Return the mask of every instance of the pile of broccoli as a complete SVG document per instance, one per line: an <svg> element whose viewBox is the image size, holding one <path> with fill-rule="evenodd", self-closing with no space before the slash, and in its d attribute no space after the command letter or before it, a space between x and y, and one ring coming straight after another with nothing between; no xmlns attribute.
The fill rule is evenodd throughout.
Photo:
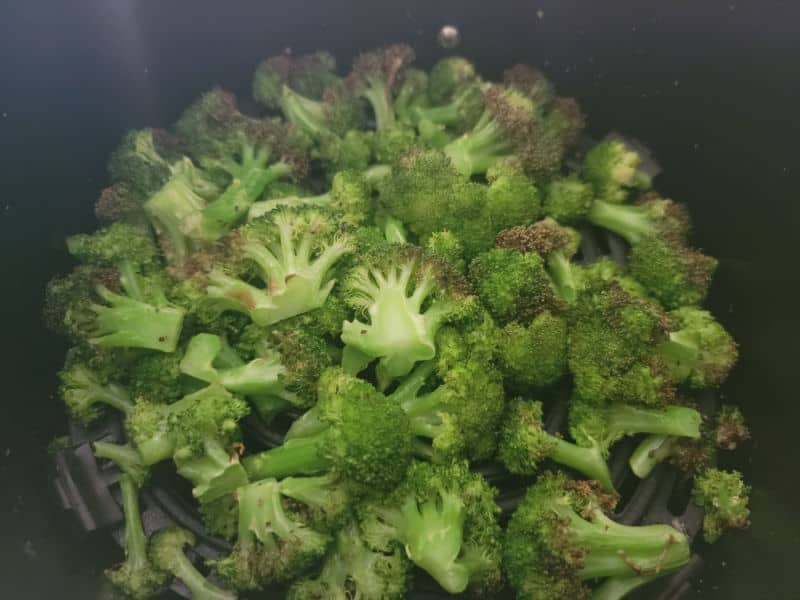
<svg viewBox="0 0 800 600"><path fill-rule="evenodd" d="M703 306L717 261L691 246L686 207L656 194L638 152L619 140L601 141L582 154L575 148L585 120L575 100L559 96L542 73L526 65L513 66L498 83L484 80L464 57L443 58L427 72L413 66L414 50L399 44L361 54L343 77L329 53L269 57L256 70L252 92L264 114L244 114L231 93L215 87L189 106L171 130L145 129L128 133L109 161L110 184L94 205L101 229L66 240L77 266L47 286L45 319L72 344L60 375L60 394L72 419L85 427L114 412L124 420L125 444L95 443L96 457L116 463L126 524L126 559L107 576L131 598L150 598L178 579L198 598L225 598L282 585L288 598L385 600L408 597L420 569L448 593L490 598L510 589L522 599L614 599L687 563L690 538L671 525L622 526L613 520L619 485L608 465L616 442L634 436L640 444L630 459L631 472L644 479L662 462L674 464L695 482L690 498L705 509L705 540L713 543L725 529L748 526L748 488L739 473L715 469L716 449L731 449L749 436L740 409L728 405L704 420L693 399L697 390L719 387L737 360L736 342ZM185 478L207 534L230 540L231 553L202 565L190 551L195 535L179 528L144 535L138 498L156 464ZM582 255L582 234L594 227L621 237L629 246L626 265ZM493 461L529 490L509 519L501 515L494 480L481 473ZM251 437L243 425L257 419L283 434L272 448ZM548 408L568 394L568 430L548 428Z"/></svg>

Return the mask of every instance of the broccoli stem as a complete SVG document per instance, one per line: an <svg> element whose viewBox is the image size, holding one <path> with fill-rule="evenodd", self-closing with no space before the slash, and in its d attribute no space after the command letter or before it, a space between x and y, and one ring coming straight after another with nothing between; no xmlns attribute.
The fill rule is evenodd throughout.
<svg viewBox="0 0 800 600"><path fill-rule="evenodd" d="M608 466L600 449L596 447L586 448L566 441L556 436L550 436L555 442L550 457L553 461L573 469L597 481L608 492L616 493Z"/></svg>
<svg viewBox="0 0 800 600"><path fill-rule="evenodd" d="M134 403L130 398L127 392L121 386L114 384L110 384L105 386L92 384L86 400L87 404L92 404L96 402L101 402L125 414L129 413L134 408Z"/></svg>
<svg viewBox="0 0 800 600"><path fill-rule="evenodd" d="M367 184L372 186L392 173L390 165L379 164L369 166L362 174Z"/></svg>
<svg viewBox="0 0 800 600"><path fill-rule="evenodd" d="M390 243L394 243L403 244L407 242L407 233L403 224L398 220L391 217L387 217L384 222L384 233L386 241Z"/></svg>
<svg viewBox="0 0 800 600"><path fill-rule="evenodd" d="M576 280L573 265L569 259L561 251L554 251L548 257L547 264L558 295L565 301L570 304L574 303L578 294L578 284Z"/></svg>
<svg viewBox="0 0 800 600"><path fill-rule="evenodd" d="M701 352L698 346L696 335L688 331L681 330L669 333L669 339L660 344L658 348L659 355L667 364L676 381L682 381L688 378L690 374L698 365L701 361Z"/></svg>
<svg viewBox="0 0 800 600"><path fill-rule="evenodd" d="M171 562L171 571L177 579L184 583L191 593L194 600L236 600L237 596L231 592L223 590L215 586L210 582L196 569L188 558L182 551L178 551Z"/></svg>
<svg viewBox="0 0 800 600"><path fill-rule="evenodd" d="M702 418L695 409L681 406L670 406L663 409L649 409L623 404L616 404L605 410L606 418L612 434L618 433L624 435L628 435L632 433L643 433L669 435L697 439L701 436L700 427Z"/></svg>
<svg viewBox="0 0 800 600"><path fill-rule="evenodd" d="M216 439L206 439L203 443L203 451L201 455L186 458L176 455L175 460L178 473L193 483L194 487L192 491L194 497L199 499L203 503L208 503L232 493L238 488L247 484L249 480L245 471L238 460L238 456L232 454Z"/></svg>
<svg viewBox="0 0 800 600"><path fill-rule="evenodd" d="M669 457L673 451L680 438L667 435L649 435L639 444L629 458L629 465L634 474L638 477L643 479L649 475L655 467Z"/></svg>
<svg viewBox="0 0 800 600"><path fill-rule="evenodd" d="M132 566L134 571L147 569L149 564L147 554L147 541L143 528L139 506L138 496L139 490L133 478L127 474L123 474L119 480L120 489L122 497L125 526L125 549L127 562Z"/></svg>
<svg viewBox="0 0 800 600"><path fill-rule="evenodd" d="M250 222L280 207L326 206L332 200L329 192L315 196L288 196L261 201L253 203L248 212L247 218Z"/></svg>
<svg viewBox="0 0 800 600"><path fill-rule="evenodd" d="M663 525L629 526L619 524L607 517L598 509L591 510L588 522L572 510L560 511L568 519L570 536L579 546L588 549L579 576L584 580L607 577L656 574L683 565L689 558L690 550L687 538L671 527Z"/></svg>
<svg viewBox="0 0 800 600"><path fill-rule="evenodd" d="M146 475L146 469L143 463L142 458L138 451L128 444L117 444L98 441L94 443L94 453L97 458L102 458L112 460L124 473L123 477L133 478L137 484L141 485Z"/></svg>
<svg viewBox="0 0 800 600"><path fill-rule="evenodd" d="M128 260L122 260L117 265L120 275L120 282L126 294L135 300L142 301L143 295L136 269L132 261Z"/></svg>
<svg viewBox="0 0 800 600"><path fill-rule="evenodd" d="M291 172L290 166L282 161L265 168L258 165L253 165L246 167L240 177L236 177L223 193L203 210L203 239L216 240L226 235L235 224L245 216L253 203L261 194L267 185L280 178L288 176Z"/></svg>
<svg viewBox="0 0 800 600"><path fill-rule="evenodd" d="M645 237L650 237L656 233L655 227L645 207L617 204L595 199L588 214L588 220L592 223L615 233L630 243L635 244Z"/></svg>
<svg viewBox="0 0 800 600"><path fill-rule="evenodd" d="M633 590L665 574L665 571L657 574L639 575L620 577L612 577L605 580L597 587L593 589L591 599L594 600L621 600L627 596Z"/></svg>
<svg viewBox="0 0 800 600"><path fill-rule="evenodd" d="M417 121L421 121L426 120L439 125L450 125L458 123L462 119L462 114L460 108L456 102L452 102L445 105L430 107L414 107L414 115Z"/></svg>
<svg viewBox="0 0 800 600"><path fill-rule="evenodd" d="M326 441L326 431L324 430L316 434L305 437L290 439L280 446L248 457L243 460L244 467L251 479L278 478L299 474L317 474L323 472L330 467L331 461L323 455L321 451Z"/></svg>
<svg viewBox="0 0 800 600"><path fill-rule="evenodd" d="M285 441L297 438L310 437L323 431L329 426L318 417L320 413L318 407L313 407L307 411L292 423L284 438Z"/></svg>
<svg viewBox="0 0 800 600"><path fill-rule="evenodd" d="M276 416L283 413L293 404L284 398L273 395L250 395L248 399L259 415L264 421L269 422Z"/></svg>
<svg viewBox="0 0 800 600"><path fill-rule="evenodd" d="M385 82L379 80L371 79L361 94L369 102L372 107L375 119L376 130L381 131L391 128L395 125L395 115L388 98L388 92Z"/></svg>
<svg viewBox="0 0 800 600"><path fill-rule="evenodd" d="M464 175L471 175L486 172L491 165L498 160L512 154L513 148L506 140L506 134L487 110L482 115L471 131L454 140L445 146L443 150L450 159L455 169Z"/></svg>

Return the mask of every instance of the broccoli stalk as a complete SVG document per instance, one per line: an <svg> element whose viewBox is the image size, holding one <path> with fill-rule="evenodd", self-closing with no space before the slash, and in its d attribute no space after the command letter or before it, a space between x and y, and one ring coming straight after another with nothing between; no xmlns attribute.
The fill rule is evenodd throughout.
<svg viewBox="0 0 800 600"><path fill-rule="evenodd" d="M138 450L129 444L118 444L99 441L93 444L95 457L112 460L121 471L135 483L139 488L143 485L148 473L147 468L144 464Z"/></svg>
<svg viewBox="0 0 800 600"><path fill-rule="evenodd" d="M148 553L150 562L158 568L171 573L187 587L195 600L236 600L237 596L232 592L218 588L206 579L191 562L184 552L184 546L193 546L196 542L195 536L187 530L175 527L161 530L155 533L151 539Z"/></svg>
<svg viewBox="0 0 800 600"><path fill-rule="evenodd" d="M84 365L78 363L67 366L58 374L61 381L60 394L66 405L71 415L85 425L89 425L101 415L101 405L107 405L127 415L135 406L127 392L123 387L113 383L103 384L98 377L91 369Z"/></svg>
<svg viewBox="0 0 800 600"><path fill-rule="evenodd" d="M291 516L284 507L281 492L281 484L273 479L265 479L237 489L239 511L237 541L230 555L214 562L214 568L229 585L238 590L256 590L269 583L289 580L303 572L323 555L329 542L329 536L316 530Z"/></svg>
<svg viewBox="0 0 800 600"><path fill-rule="evenodd" d="M134 478L124 473L120 478L119 483L125 520L125 562L111 569L106 570L105 574L112 583L127 595L137 600L151 598L163 590L168 582L168 572L162 569L161 565L148 558L147 541L142 524L138 499L139 490Z"/></svg>
<svg viewBox="0 0 800 600"><path fill-rule="evenodd" d="M689 542L685 535L668 525L626 526L615 522L604 514L613 507L614 501L585 481L570 482L563 474L546 473L530 489L512 516L507 529L504 550L504 561L511 584L520 597L543 597L563 599L589 598L589 591L585 582L590 580L623 577L658 576L682 566L690 557Z"/></svg>
<svg viewBox="0 0 800 600"><path fill-rule="evenodd" d="M500 529L496 519L498 510L494 502L495 491L489 487L480 475L470 473L466 463L455 462L447 465L433 465L429 463L413 463L404 482L383 503L365 506L362 528L366 542L378 551L391 552L398 546L403 547L409 559L432 576L448 592L454 594L462 592L471 585L477 594L493 595L500 588Z"/></svg>
<svg viewBox="0 0 800 600"><path fill-rule="evenodd" d="M267 222L255 222L242 232L241 256L256 265L258 276L269 285L267 289L260 288L216 269L209 274L207 293L221 308L246 313L257 325L270 325L322 306L336 281L329 278L330 270L340 258L353 250L351 236L330 234L333 225L329 216L314 209L295 211L283 208Z"/></svg>
<svg viewBox="0 0 800 600"><path fill-rule="evenodd" d="M607 492L616 493L606 461L612 445L622 437L642 433L659 433L696 439L700 437L700 415L696 410L685 407L648 408L622 404L600 407L581 401L572 401L570 417L570 432L576 443L571 443L545 431L542 419L542 403L517 399L511 404L501 436L500 458L511 472L521 474L535 474L542 460L547 458L574 469L590 478L597 480Z"/></svg>
<svg viewBox="0 0 800 600"><path fill-rule="evenodd" d="M348 480L378 488L390 488L401 479L407 467L411 455L412 437L408 420L399 405L378 392L368 383L346 374L338 369L328 369L320 376L317 406L305 418L305 422L319 422L316 426L306 430L301 437L297 432L280 446L245 458L243 463L251 479L276 478L299 474L338 473Z"/></svg>
<svg viewBox="0 0 800 600"><path fill-rule="evenodd" d="M364 542L357 523L352 522L338 532L332 552L327 556L321 570L317 576L304 578L294 583L287 593L288 600L343 600L354 597L370 600L400 600L406 597L411 573L410 563L401 549L397 548L389 554L370 549Z"/></svg>
<svg viewBox="0 0 800 600"><path fill-rule="evenodd" d="M593 224L617 234L634 246L647 238L658 237L669 240L684 241L688 235L689 219L685 207L669 200L652 197L633 205L617 204L599 199L595 199L587 215L588 220Z"/></svg>

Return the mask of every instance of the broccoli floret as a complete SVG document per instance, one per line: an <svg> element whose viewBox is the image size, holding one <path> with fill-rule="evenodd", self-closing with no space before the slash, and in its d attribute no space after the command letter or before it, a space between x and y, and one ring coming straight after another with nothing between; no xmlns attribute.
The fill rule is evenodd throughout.
<svg viewBox="0 0 800 600"><path fill-rule="evenodd" d="M150 562L157 568L172 574L187 587L195 600L236 600L236 595L229 591L218 588L205 578L192 563L184 552L184 546L192 546L197 542L194 534L182 528L174 527L160 530L153 535L150 541L148 555Z"/></svg>
<svg viewBox="0 0 800 600"><path fill-rule="evenodd" d="M261 63L256 72L253 85L253 96L260 103L269 108L280 108L282 87L286 85L300 94L315 100L321 99L326 89L340 80L336 73L336 59L329 53L322 50L312 53L295 57L289 52L268 58Z"/></svg>
<svg viewBox="0 0 800 600"><path fill-rule="evenodd" d="M466 268L466 262L464 258L464 249L463 245L456 235L450 231L433 232L427 239L425 246L426 251L432 256L450 264L458 273L464 273Z"/></svg>
<svg viewBox="0 0 800 600"><path fill-rule="evenodd" d="M413 125L416 121L416 111L427 106L430 101L427 94L428 82L428 75L423 70L409 68L404 71L401 83L394 99L393 106L398 122L404 125Z"/></svg>
<svg viewBox="0 0 800 600"><path fill-rule="evenodd" d="M331 269L340 258L353 250L353 240L349 235L339 234L331 215L318 208L296 209L282 208L240 229L238 235L237 262L251 262L255 267L255 275L267 284L267 288L259 288L244 280L227 274L220 267L209 272L207 294L220 309L238 311L249 315L255 324L268 325L317 308L323 305L335 282L330 276Z"/></svg>
<svg viewBox="0 0 800 600"><path fill-rule="evenodd" d="M356 226L363 224L369 220L372 214L372 204L371 191L362 177L356 173L352 172L340 171L333 177L330 190L326 193L316 196L291 196L275 198L258 202L251 206L248 215L248 220L252 221L263 216L280 207L323 207L329 210L345 225Z"/></svg>
<svg viewBox="0 0 800 600"><path fill-rule="evenodd" d="M549 110L516 89L489 84L483 91L484 112L469 132L445 146L444 151L451 159L456 169L466 175L485 173L492 164L499 160L516 157L526 172L539 176L551 176L559 169L564 156L583 126L582 118L574 104L555 104Z"/></svg>
<svg viewBox="0 0 800 600"><path fill-rule="evenodd" d="M94 448L94 453L97 458L110 459L124 473L123 477L129 477L137 487L141 487L144 483L148 475L148 471L142 460L141 456L136 448L129 444L117 444L98 441L93 444Z"/></svg>
<svg viewBox="0 0 800 600"><path fill-rule="evenodd" d="M450 266L427 255L420 248L393 244L364 258L350 273L344 282L345 299L355 308L369 317L369 324L357 319L343 323L341 340L345 343L344 364L349 371L356 373L363 369L370 360L378 358L377 374L380 385L384 389L392 379L408 374L416 362L432 359L435 354L435 335L444 322L460 319L474 308L474 297L470 295L464 281ZM347 354L354 351L363 358Z"/></svg>
<svg viewBox="0 0 800 600"><path fill-rule="evenodd" d="M469 339L452 328L442 331L438 341L440 346L449 345L457 348L443 348L443 359L419 364L398 386L390 396L400 405L409 417L413 433L432 445L416 448L425 456L437 461L444 461L462 457L472 460L490 459L496 450L497 429L504 410L504 394L501 375L485 358L483 349L472 352ZM435 369L440 383L430 391L421 392L424 386L430 386ZM461 352L463 356L453 357L454 352Z"/></svg>
<svg viewBox="0 0 800 600"><path fill-rule="evenodd" d="M552 84L541 71L529 65L523 64L516 64L504 72L503 77L504 84L524 94L541 106L546 106L555 100L555 91Z"/></svg>
<svg viewBox="0 0 800 600"><path fill-rule="evenodd" d="M236 543L231 554L213 562L214 568L230 587L239 590L257 590L270 583L286 581L292 579L305 571L323 556L331 537L292 517L284 506L280 482L273 479L264 479L237 489L238 505L238 533Z"/></svg>
<svg viewBox="0 0 800 600"><path fill-rule="evenodd" d="M575 224L586 219L593 202L593 193L591 187L574 175L560 179L556 179L548 183L545 189L543 208L545 214L560 223L569 224Z"/></svg>
<svg viewBox="0 0 800 600"><path fill-rule="evenodd" d="M404 126L397 125L391 127L376 131L373 140L373 151L376 161L380 163L393 164L398 161L416 146L417 140L416 132L412 128Z"/></svg>
<svg viewBox="0 0 800 600"><path fill-rule="evenodd" d="M64 369L59 373L60 385L60 394L71 416L84 425L89 425L101 415L103 405L111 406L124 414L130 413L134 405L127 391L120 385L110 382L106 383L89 367L79 362L68 362Z"/></svg>
<svg viewBox="0 0 800 600"><path fill-rule="evenodd" d="M437 105L445 102L466 85L476 82L478 78L474 65L464 57L456 56L450 56L437 61L431 69L429 75L428 93L431 103Z"/></svg>
<svg viewBox="0 0 800 600"><path fill-rule="evenodd" d="M128 596L137 600L143 600L153 597L167 587L169 572L161 565L148 558L147 543L141 520L138 498L139 489L137 484L131 476L123 474L119 481L125 519L125 562L104 572L107 578L118 588Z"/></svg>
<svg viewBox="0 0 800 600"><path fill-rule="evenodd" d="M183 352L177 351L173 353L147 353L139 357L126 367L127 375L125 384L133 398L144 398L154 402L173 402L192 390L182 376L179 366L183 356Z"/></svg>
<svg viewBox="0 0 800 600"><path fill-rule="evenodd" d="M498 508L494 501L496 490L490 487L481 476L470 472L466 462L455 462L445 465L416 462L410 467L405 481L387 498L379 503L367 505L363 510L362 528L364 540L375 550L391 553L399 546L404 548L409 559L429 574L449 593L461 593L469 587L478 596L492 596L499 590L501 582L500 561L500 528L497 520Z"/></svg>
<svg viewBox="0 0 800 600"><path fill-rule="evenodd" d="M660 404L674 396L674 383L668 368L655 350L659 344L667 339L670 321L664 312L656 303L628 290L625 278L616 277L614 272L606 273L604 268L585 272L586 287L572 307L571 322L568 343L568 363L580 396L592 401L639 402L652 405Z"/></svg>
<svg viewBox="0 0 800 600"><path fill-rule="evenodd" d="M243 461L246 469L253 479L301 474L335 473L347 480L375 489L389 489L403 477L411 456L413 438L408 419L397 403L385 397L368 383L346 374L338 369L325 370L319 380L317 405L302 418L302 422L315 424L299 433L296 427L282 446L247 457Z"/></svg>
<svg viewBox="0 0 800 600"><path fill-rule="evenodd" d="M378 182L381 206L391 215L401 220L422 243L433 233L444 230L452 231L463 243L467 259L491 247L497 232L483 216L486 204L486 186L471 182L454 170L448 158L439 151L415 151L408 154L392 168L392 172Z"/></svg>
<svg viewBox="0 0 800 600"><path fill-rule="evenodd" d="M469 276L482 303L500 324L516 321L523 323L529 322L542 311L559 307L543 259L536 253L523 253L504 248L494 248L477 256L469 266Z"/></svg>
<svg viewBox="0 0 800 600"><path fill-rule="evenodd" d="M588 481L568 481L563 474L545 473L530 489L512 516L507 529L504 546L504 564L508 578L519 598L565 599L589 598L590 592L586 582L598 579L664 574L685 564L690 558L689 542L685 535L668 525L629 526L615 523L606 514L614 505L613 499L599 491Z"/></svg>
<svg viewBox="0 0 800 600"><path fill-rule="evenodd" d="M501 331L502 343L498 345L498 363L507 383L524 388L540 388L554 384L567 373L567 323L564 318L549 311L544 311L535 317L527 326L515 321L506 324Z"/></svg>
<svg viewBox="0 0 800 600"><path fill-rule="evenodd" d="M337 533L334 545L317 576L302 579L294 583L287 593L288 600L316 600L343 599L352 597L364 600L400 600L405 598L410 587L411 571L411 563L400 548L394 548L390 553L370 549L364 542L358 524L352 521Z"/></svg>
<svg viewBox="0 0 800 600"><path fill-rule="evenodd" d="M519 168L515 161L498 161L487 171L487 179L490 184L486 192L486 202L481 218L490 224L492 230L496 232L509 227L526 225L538 219L541 212L541 204L539 191L534 184Z"/></svg>
<svg viewBox="0 0 800 600"><path fill-rule="evenodd" d="M374 132L370 131L349 130L342 136L331 134L322 136L319 142L317 153L327 173L337 173L341 171L350 171L363 172L365 177L371 169L380 168L381 165L370 166L373 152L374 138Z"/></svg>
<svg viewBox="0 0 800 600"><path fill-rule="evenodd" d="M583 166L582 175L592 185L597 198L605 202L614 203L620 203L625 202L631 189L647 190L652 185L649 176L640 169L641 158L637 152L627 147L624 142L617 140L610 140L595 145L585 156Z"/></svg>
<svg viewBox="0 0 800 600"><path fill-rule="evenodd" d="M684 472L692 474L711 465L717 449L733 450L741 443L749 439L750 435L740 408L723 404L713 421L704 423L701 440L664 435L649 435L641 441L629 458L629 465L633 473L640 478L646 478L659 463L667 461L676 466Z"/></svg>
<svg viewBox="0 0 800 600"><path fill-rule="evenodd" d="M743 480L741 472L735 471L725 471L713 468L708 468L696 476L692 491L692 501L705 509L703 528L704 539L709 543L715 543L726 529L746 529L750 523L749 496L751 489Z"/></svg>
<svg viewBox="0 0 800 600"><path fill-rule="evenodd" d="M685 383L692 387L698 388L715 387L722 383L737 360L738 353L736 344L728 332L707 311L689 307L684 307L667 313L673 324L667 340L661 343L658 348L658 354L666 362L674 380L679 383Z"/></svg>
<svg viewBox="0 0 800 600"><path fill-rule="evenodd" d="M151 465L171 457L175 459L178 472L195 484L193 494L203 502L210 502L228 493L247 482L247 477L239 461L234 446L239 437L237 422L249 413L248 405L217 384L213 384L172 404L157 404L144 400L138 401L126 420L126 427L131 439L136 446L145 465Z"/></svg>
<svg viewBox="0 0 800 600"><path fill-rule="evenodd" d="M484 105L480 81L474 80L465 82L453 91L452 95L442 104L431 106L416 106L413 115L414 120L422 135L424 124L439 126L442 130L447 130L461 134L468 130L476 124L483 113Z"/></svg>
<svg viewBox="0 0 800 600"><path fill-rule="evenodd" d="M689 305L701 305L705 300L718 264L718 260L686 245L674 243L654 237L650 237L641 240L631 248L628 258L628 263L631 275L641 282L651 295L668 308L676 308Z"/></svg>
<svg viewBox="0 0 800 600"><path fill-rule="evenodd" d="M580 269L569 262L578 250L580 243L580 235L576 230L561 226L552 219L548 218L527 226L515 226L500 232L497 236L496 245L500 248L507 248L523 252L536 252L546 260L548 270L555 290L560 299L569 304L575 302L581 286Z"/></svg>
<svg viewBox="0 0 800 600"><path fill-rule="evenodd" d="M181 372L207 383L218 383L230 391L248 396L262 418L269 420L276 414L292 406L309 408L316 399L316 382L322 370L332 364L330 356L326 351L324 342L300 330L290 330L268 333L249 325L244 337L255 337L252 342L261 346L254 353L254 358L246 363L231 349L227 349L230 366L219 365L225 348L223 338L209 334L198 334L190 340L180 367Z"/></svg>
<svg viewBox="0 0 800 600"><path fill-rule="evenodd" d="M219 88L215 88L203 95L185 110L175 125L175 129L191 156L200 163L210 160L226 160L239 155L243 145L259 148L265 148L272 157L296 178L301 178L307 173L309 139L292 126L288 126L279 119L257 119L243 115L238 109L234 95ZM230 175L221 173L219 180L227 185Z"/></svg>
<svg viewBox="0 0 800 600"><path fill-rule="evenodd" d="M178 140L166 131L158 129L145 129L137 131L130 131L123 138L116 150L112 153L108 166L108 171L113 182L123 185L138 198L145 198L159 189L169 178L171 174L170 164L181 156L178 151Z"/></svg>
<svg viewBox="0 0 800 600"><path fill-rule="evenodd" d="M386 47L361 54L354 60L351 73L348 77L348 82L354 93L366 99L371 106L375 121L376 130L381 131L395 126L397 119L392 105L394 93L403 81L405 68L414 60L415 56L413 49L403 44L395 44Z"/></svg>

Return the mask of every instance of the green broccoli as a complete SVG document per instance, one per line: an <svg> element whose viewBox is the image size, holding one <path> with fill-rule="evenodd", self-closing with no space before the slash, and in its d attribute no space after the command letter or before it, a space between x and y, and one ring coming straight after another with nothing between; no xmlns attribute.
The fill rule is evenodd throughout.
<svg viewBox="0 0 800 600"><path fill-rule="evenodd" d="M151 538L148 551L149 562L157 568L172 574L187 587L195 600L234 600L238 597L232 592L218 588L209 581L199 572L184 552L184 546L193 546L196 542L195 535L185 529L174 527L157 531Z"/></svg>
<svg viewBox="0 0 800 600"><path fill-rule="evenodd" d="M340 258L353 250L353 239L348 234L339 234L331 215L322 210L313 208L283 208L251 223L239 230L234 263L252 263L256 275L269 286L265 289L228 274L219 266L209 273L207 295L219 309L243 312L259 325L269 325L322 306L335 283L330 276L331 269Z"/></svg>
<svg viewBox="0 0 800 600"><path fill-rule="evenodd" d="M652 185L649 176L640 169L641 158L637 152L629 148L621 140L611 140L602 142L596 145L586 154L583 164L582 175L593 187L596 197L602 201L617 204L626 201L630 189L647 190Z"/></svg>
<svg viewBox="0 0 800 600"><path fill-rule="evenodd" d="M458 462L442 465L414 462L410 468L404 482L384 500L362 507L362 528L364 541L375 550L390 553L399 547L404 548L409 559L429 574L449 593L461 593L469 587L477 595L491 596L501 588L500 555L500 528L496 518L499 510L494 501L496 491L488 485L481 476L470 472L466 463Z"/></svg>
<svg viewBox="0 0 800 600"><path fill-rule="evenodd" d="M167 587L170 572L165 569L166 565L157 562L148 557L147 540L143 529L138 500L139 489L137 484L131 476L123 474L119 480L125 519L125 561L116 567L106 570L105 574L111 582L128 596L137 600L145 600L156 595Z"/></svg>
<svg viewBox="0 0 800 600"><path fill-rule="evenodd" d="M571 225L578 223L586 219L593 203L593 191L589 185L581 181L576 175L553 180L548 183L545 189L543 205L543 210L545 214L560 223Z"/></svg>
<svg viewBox="0 0 800 600"><path fill-rule="evenodd" d="M368 547L364 542L357 522L351 522L338 532L332 550L326 557L319 574L314 577L306 577L295 582L287 593L287 600L345 600L349 598L358 598L364 600L402 600L410 589L411 564L401 548L395 548L390 552L377 551Z"/></svg>
<svg viewBox="0 0 800 600"><path fill-rule="evenodd" d="M252 480L270 477L278 478L299 474L335 473L347 480L375 489L389 489L403 477L411 456L413 439L408 419L397 403L383 396L368 383L346 374L338 369L328 369L320 376L317 405L301 419L304 424L312 424L301 431L296 428L291 431L283 445L245 458L243 463Z"/></svg>
<svg viewBox="0 0 800 600"><path fill-rule="evenodd" d="M68 360L63 370L59 372L60 386L60 394L71 416L84 425L89 425L101 416L103 405L109 406L125 414L130 413L134 407L134 403L125 389L116 383L102 381L98 374L89 367L81 362Z"/></svg>
<svg viewBox="0 0 800 600"><path fill-rule="evenodd" d="M129 444L118 444L98 441L93 444L95 457L110 460L124 473L123 477L127 477L131 479L137 487L141 487L146 481L148 474L147 466L143 462L141 456L136 448Z"/></svg>
<svg viewBox="0 0 800 600"><path fill-rule="evenodd" d="M114 183L123 185L138 204L160 188L171 176L170 164L181 157L178 151L179 141L168 132L160 129L145 129L126 133L116 150L111 155L108 166L109 175Z"/></svg>
<svg viewBox="0 0 800 600"><path fill-rule="evenodd" d="M685 535L668 525L627 526L616 523L605 514L614 507L614 500L596 489L589 481L569 481L563 474L545 473L529 490L509 521L505 538L503 558L507 576L518 598L588 599L591 594L586 582L608 578L656 576L672 571L686 563L690 556L689 542Z"/></svg>
<svg viewBox="0 0 800 600"><path fill-rule="evenodd" d="M696 476L692 490L692 499L694 503L704 508L703 532L704 538L708 543L715 543L726 529L746 529L750 523L749 496L751 489L743 480L741 473L737 471L725 471L713 468L707 468Z"/></svg>
<svg viewBox="0 0 800 600"><path fill-rule="evenodd" d="M378 358L377 373L380 386L384 390L392 379L408 374L416 362L429 360L435 356L435 335L444 322L457 320L470 312L474 306L474 297L469 294L465 283L452 267L425 254L421 249L406 245L389 245L379 251L365 257L350 273L344 281L344 295L349 304L369 317L369 324L357 319L343 323L341 340L345 343L343 364L349 372L358 373L373 359Z"/></svg>
<svg viewBox="0 0 800 600"><path fill-rule="evenodd" d="M507 323L500 332L503 343L498 345L498 364L507 384L525 389L547 387L559 381L567 372L567 351L568 329L567 322L563 317L546 310L536 316L527 326L515 321Z"/></svg>

